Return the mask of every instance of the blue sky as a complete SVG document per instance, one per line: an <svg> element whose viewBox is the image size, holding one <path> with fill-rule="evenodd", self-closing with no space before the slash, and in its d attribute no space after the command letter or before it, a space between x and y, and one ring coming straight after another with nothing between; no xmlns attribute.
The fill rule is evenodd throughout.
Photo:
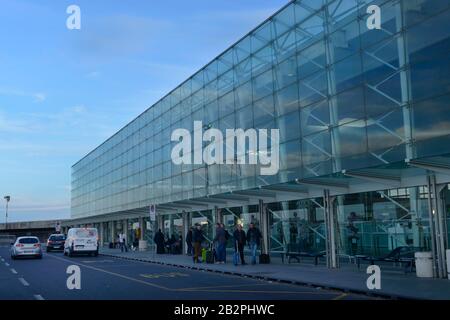
<svg viewBox="0 0 450 320"><path fill-rule="evenodd" d="M194 0L190 1L132 0L0 0L0 201L0 221L4 222L4 195L11 195L10 221L70 218L70 170L74 163L223 51L287 2L289 0ZM66 25L66 9L71 3L81 7L82 30L67 30Z"/></svg>

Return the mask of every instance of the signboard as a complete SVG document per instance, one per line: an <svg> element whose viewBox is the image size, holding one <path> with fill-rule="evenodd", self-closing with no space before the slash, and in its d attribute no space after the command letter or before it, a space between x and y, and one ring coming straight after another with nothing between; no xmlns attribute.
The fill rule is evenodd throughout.
<svg viewBox="0 0 450 320"><path fill-rule="evenodd" d="M150 221L156 221L156 206L152 204L153 205L150 205L149 209Z"/></svg>

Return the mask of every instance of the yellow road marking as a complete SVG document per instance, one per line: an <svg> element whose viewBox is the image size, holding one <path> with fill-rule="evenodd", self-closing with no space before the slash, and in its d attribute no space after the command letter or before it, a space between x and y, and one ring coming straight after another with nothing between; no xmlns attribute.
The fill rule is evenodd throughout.
<svg viewBox="0 0 450 320"><path fill-rule="evenodd" d="M344 293L342 294L337 297L332 299L333 300L341 300L347 297L349 295L346 293Z"/></svg>

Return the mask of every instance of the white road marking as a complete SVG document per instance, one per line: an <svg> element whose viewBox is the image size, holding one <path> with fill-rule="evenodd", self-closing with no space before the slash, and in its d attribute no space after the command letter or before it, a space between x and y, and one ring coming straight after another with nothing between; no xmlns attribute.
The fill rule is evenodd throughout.
<svg viewBox="0 0 450 320"><path fill-rule="evenodd" d="M10 264L5 262L5 266L9 267L10 265Z"/></svg>
<svg viewBox="0 0 450 320"><path fill-rule="evenodd" d="M13 274L17 274L17 271L14 269L12 268L10 269Z"/></svg>
<svg viewBox="0 0 450 320"><path fill-rule="evenodd" d="M23 278L18 278L19 281L25 286L29 286L29 283Z"/></svg>
<svg viewBox="0 0 450 320"><path fill-rule="evenodd" d="M40 295L34 295L34 298L37 300L46 300Z"/></svg>

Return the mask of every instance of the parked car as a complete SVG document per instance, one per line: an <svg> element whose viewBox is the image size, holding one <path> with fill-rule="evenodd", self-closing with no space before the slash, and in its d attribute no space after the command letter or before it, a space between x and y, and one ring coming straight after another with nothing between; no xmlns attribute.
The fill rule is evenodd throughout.
<svg viewBox="0 0 450 320"><path fill-rule="evenodd" d="M11 244L11 249L10 251L12 260L20 257L35 257L41 260L42 256L42 250L40 241L37 237L29 236L24 237L18 237L15 242Z"/></svg>
<svg viewBox="0 0 450 320"><path fill-rule="evenodd" d="M98 256L99 243L98 234L98 230L95 228L73 228L68 231L67 238L64 245L64 255L72 256L76 254L90 254L94 256Z"/></svg>
<svg viewBox="0 0 450 320"><path fill-rule="evenodd" d="M64 251L64 246L66 238L66 236L62 234L51 234L47 241L46 252L55 251Z"/></svg>

